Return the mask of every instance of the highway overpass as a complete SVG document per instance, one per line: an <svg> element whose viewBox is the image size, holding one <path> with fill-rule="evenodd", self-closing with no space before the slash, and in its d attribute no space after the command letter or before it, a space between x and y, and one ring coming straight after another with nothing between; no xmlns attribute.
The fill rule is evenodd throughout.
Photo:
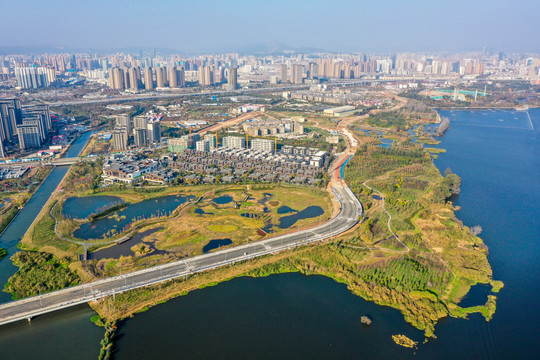
<svg viewBox="0 0 540 360"><path fill-rule="evenodd" d="M30 319L36 316L106 297L130 290L190 275L273 253L324 240L340 234L350 229L357 224L363 212L362 205L345 183L341 182L332 187L333 194L340 205L340 211L338 215L329 221L317 227L256 242L194 257L126 274L60 290L0 305L0 325L6 324L26 319Z"/></svg>

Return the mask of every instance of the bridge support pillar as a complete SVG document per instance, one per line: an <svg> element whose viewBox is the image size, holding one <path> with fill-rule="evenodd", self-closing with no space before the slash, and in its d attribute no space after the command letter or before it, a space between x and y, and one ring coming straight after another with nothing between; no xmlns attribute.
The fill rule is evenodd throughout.
<svg viewBox="0 0 540 360"><path fill-rule="evenodd" d="M31 322L32 318L30 317L28 317L27 320L29 323Z"/></svg>

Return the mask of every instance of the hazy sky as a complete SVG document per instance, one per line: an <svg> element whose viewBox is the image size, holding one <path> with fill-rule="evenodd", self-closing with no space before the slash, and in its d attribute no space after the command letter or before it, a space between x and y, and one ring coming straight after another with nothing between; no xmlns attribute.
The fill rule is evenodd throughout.
<svg viewBox="0 0 540 360"><path fill-rule="evenodd" d="M18 46L39 45L63 46L68 48L149 47L165 47L187 52L221 51L234 50L257 44L282 43L294 47L315 47L333 51L368 51L372 52L415 51L442 51L481 50L483 46L503 51L540 51L540 0L356 0L308 0L304 1L286 0L151 0L87 0L0 0L0 45Z"/></svg>

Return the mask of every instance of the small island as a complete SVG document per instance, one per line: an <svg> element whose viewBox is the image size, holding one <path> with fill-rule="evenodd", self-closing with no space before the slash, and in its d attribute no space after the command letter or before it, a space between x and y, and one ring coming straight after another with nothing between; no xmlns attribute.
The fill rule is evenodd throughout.
<svg viewBox="0 0 540 360"><path fill-rule="evenodd" d="M370 324L371 326L372 321L370 317L366 316L362 316L361 319L361 323L369 326Z"/></svg>
<svg viewBox="0 0 540 360"><path fill-rule="evenodd" d="M392 338L395 343L401 346L409 348L416 348L418 343L404 335L400 334L396 335L392 335Z"/></svg>

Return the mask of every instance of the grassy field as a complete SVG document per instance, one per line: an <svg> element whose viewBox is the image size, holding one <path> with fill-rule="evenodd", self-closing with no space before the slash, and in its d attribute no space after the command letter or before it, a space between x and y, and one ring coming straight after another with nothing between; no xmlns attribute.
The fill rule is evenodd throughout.
<svg viewBox="0 0 540 360"><path fill-rule="evenodd" d="M93 136L83 150L80 156L85 156L93 154L108 154L111 148L111 140L98 140L98 136Z"/></svg>
<svg viewBox="0 0 540 360"><path fill-rule="evenodd" d="M213 239L231 239L231 244L220 248L231 247L259 240L269 236L274 236L304 228L315 226L329 218L332 213L332 205L327 193L319 189L296 186L264 185L239 186L221 187L205 197L195 206L190 206L180 217L144 227L144 231L152 229L159 230L142 239L143 246L136 246L134 255L121 257L122 259L105 259L91 262L90 266L97 276L110 276L117 271L119 260L124 270L130 271L189 256L202 255L204 246ZM322 207L324 215L300 220L291 229L281 229L275 226L272 232L265 236L257 231L270 222L279 226L280 218L290 214L278 214L277 209L282 206L288 206L297 210L301 210L313 205ZM229 195L234 201L222 205L214 204L213 198ZM195 211L202 210L202 214ZM249 217L241 215L250 214Z"/></svg>
<svg viewBox="0 0 540 360"><path fill-rule="evenodd" d="M55 221L50 212L59 220L58 231L66 238L78 241L72 234L85 220L64 219L62 215L62 205L66 198L73 196L113 195L131 203L174 194L193 195L197 198L203 195L202 200L195 205L188 204L181 206L182 212L180 216L179 209L170 217L138 221L130 229L139 226L137 232L156 229L156 231L142 239L141 243L134 245L132 249L133 254L117 259L88 260L88 268L97 276L108 276L116 274L120 265L126 272L186 257L202 254L204 246L213 239L231 239L229 247L259 240L265 237L259 230L270 223L275 225L272 232L266 236L273 236L306 227L312 227L329 218L332 211L332 204L326 192L320 189L297 186L269 185L256 185L240 186L236 185L220 186L205 185L201 186L153 187L132 189L117 187L119 188L69 190L58 194L49 201L21 242L21 248L48 252L58 257L68 257L76 264L77 256L83 252L82 246L60 239L54 232ZM315 218L300 219L291 229L279 229L280 218L291 214L278 214L276 209L285 205L299 211L314 205L319 206L324 210L324 214ZM114 245L106 244L126 233L116 233L111 238L99 241L102 245L92 246L91 251ZM230 195L232 202L221 205L214 203L213 198ZM118 216L114 213L108 217Z"/></svg>

